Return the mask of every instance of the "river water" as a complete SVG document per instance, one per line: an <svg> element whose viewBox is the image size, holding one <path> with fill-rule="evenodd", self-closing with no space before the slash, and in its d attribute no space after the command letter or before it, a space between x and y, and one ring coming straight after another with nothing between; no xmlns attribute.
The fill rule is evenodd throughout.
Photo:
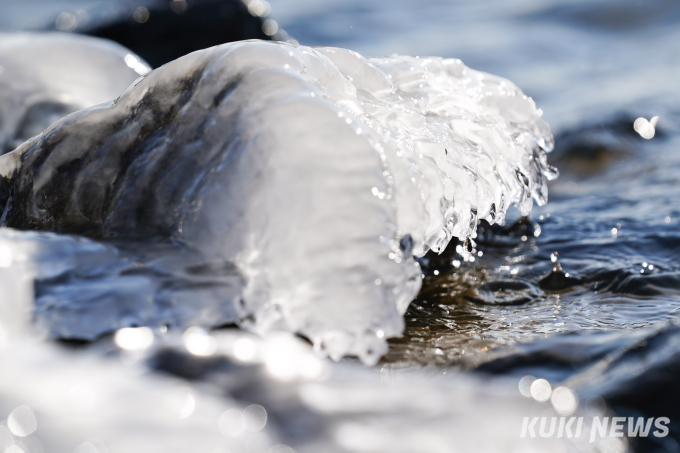
<svg viewBox="0 0 680 453"><path fill-rule="evenodd" d="M424 275L422 290L405 315L406 327L404 337L390 340L390 349L375 369L384 375L405 372L462 374L465 379L507 379L510 383L529 375L573 388L582 400L602 398L614 413L625 416L670 417L669 437L631 439L626 447L638 451L680 451L680 336L678 312L680 308L680 85L680 3L670 0L626 1L603 0L591 1L389 1L271 0L272 18L302 45L346 47L367 56L398 54L460 58L468 67L508 77L537 102L554 133L556 145L548 161L559 168L561 176L550 184L548 205L533 208L529 219L511 211L504 227L480 223L473 260L456 253L456 241L440 256L430 253L420 260ZM632 128L635 119L659 117L654 138L644 139ZM1 25L11 28L5 15Z"/></svg>
<svg viewBox="0 0 680 453"><path fill-rule="evenodd" d="M478 249L483 255L468 263L454 253L429 258L423 289L406 314L405 338L393 340L384 363L453 366L499 373L531 374L565 379L617 357L619 371L581 378L583 388L605 387L623 414L675 415L672 430L677 441L680 393L677 389L679 350L660 338L677 336L675 325L680 304L680 233L680 115L677 76L680 72L680 4L670 1L623 1L354 2L307 2L281 0L271 2L285 29L304 44L346 46L368 55L398 53L455 56L474 68L505 76L514 81L541 106L556 138L556 148L548 160L562 171L560 178L551 183L549 204L533 210L530 221L499 228L479 227ZM656 137L643 140L633 129L635 118L660 116ZM569 281L540 284L556 267L550 257L554 252ZM677 451L676 442L665 442L660 450Z"/></svg>
<svg viewBox="0 0 680 453"><path fill-rule="evenodd" d="M675 415L672 431L678 436L678 355L676 325L680 302L680 238L678 234L680 190L680 89L676 82L680 67L680 5L671 1L509 2L345 2L341 8L332 4L311 6L295 1L273 2L286 30L303 43L348 46L370 55L403 52L456 56L472 67L509 77L541 106L557 140L549 161L561 170L560 178L551 183L549 204L533 210L530 221L499 228L479 227L478 250L483 253L470 263L453 253L443 257L430 257L423 289L406 314L406 335L393 341L385 363L453 366L502 374L532 374L565 380L616 357L618 370L580 378L582 388L604 388L622 414ZM660 116L656 137L644 140L632 129L635 118ZM540 284L553 271L552 253L571 281ZM665 442L660 451L677 451L676 442ZM639 451L654 448L644 443Z"/></svg>

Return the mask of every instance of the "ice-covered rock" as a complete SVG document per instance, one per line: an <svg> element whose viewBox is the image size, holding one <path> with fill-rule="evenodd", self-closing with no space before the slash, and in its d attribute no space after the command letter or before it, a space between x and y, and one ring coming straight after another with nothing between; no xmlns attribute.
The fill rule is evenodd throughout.
<svg viewBox="0 0 680 453"><path fill-rule="evenodd" d="M456 59L397 57L367 59L354 52L336 48L316 48L248 40L196 52L147 74L115 101L69 115L0 160L2 220L4 226L83 235L120 244L163 243L201 254L205 264L183 268L182 255L170 252L163 258L171 272L207 273L235 267L245 285L235 296L220 301L234 309L236 319L214 319L214 325L233 321L259 332L281 329L303 333L332 358L352 353L371 363L386 351L386 338L400 335L403 325L402 315L419 290L421 275L413 256L443 249L452 237L474 237L478 218L502 223L506 209L515 202L526 215L535 199L542 204L547 198L546 181L557 173L547 165L545 152L552 148L552 135L533 102L508 80L469 69ZM77 315L68 330L78 335Z"/></svg>
<svg viewBox="0 0 680 453"><path fill-rule="evenodd" d="M69 113L114 99L137 78L149 70L148 65L133 53L119 45L106 40L58 33L20 33L16 34L0 34L0 154L7 153L26 140L38 134L53 122Z"/></svg>

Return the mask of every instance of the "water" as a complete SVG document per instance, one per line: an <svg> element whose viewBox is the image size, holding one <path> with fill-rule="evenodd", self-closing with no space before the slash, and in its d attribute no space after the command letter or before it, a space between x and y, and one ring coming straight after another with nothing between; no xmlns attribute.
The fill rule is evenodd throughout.
<svg viewBox="0 0 680 453"><path fill-rule="evenodd" d="M563 175L550 184L550 203L533 210L530 218L540 226L540 235L526 234L527 241L521 241L522 230L486 230L477 241L483 256L458 268L450 263L463 258L452 254L429 269L420 296L406 314L408 341L395 340L390 357L399 361L403 345L431 341L430 346L443 345L442 354L421 356L414 344L413 361L457 361L464 350L454 347L460 339L484 346L513 343L523 338L565 331L631 329L654 325L673 318L677 309L678 135L678 88L674 81L680 61L677 45L680 10L676 2L663 1L643 2L540 2L528 1L469 3L457 2L344 2L342 8L318 1L313 5L294 0L272 1L273 9L288 32L305 44L348 46L371 56L400 51L420 55L456 56L475 68L507 76L537 101L556 137L556 148L548 160L559 167ZM558 251L560 265L577 283L560 292L541 291L539 281L553 269L549 255ZM661 115L656 138L646 141L632 130L635 118ZM493 282L512 282L504 297L504 305L498 306L499 292Z"/></svg>
<svg viewBox="0 0 680 453"><path fill-rule="evenodd" d="M324 424L345 434L318 438L343 450L384 451L390 436L379 436L379 425L394 416L403 429L442 439L444 447L413 441L434 451L447 451L446 442L465 440L465 447L480 449L481 438L488 437L499 452L517 429L504 435L490 421L486 429L464 429L465 424L442 408L437 413L436 395L477 421L492 413L499 425L525 415L524 400L512 400L510 413L497 409L522 376L531 375L574 388L582 402L601 396L616 415L671 417L671 436L661 439L633 439L612 451L677 451L680 434L676 380L679 375L677 313L680 306L679 223L680 116L676 78L680 64L678 3L669 1L637 2L388 2L306 2L288 0L271 1L274 19L303 45L339 45L373 57L392 53L460 58L470 67L506 76L537 101L556 138L556 148L548 161L561 169L561 177L550 184L548 205L533 209L528 221L511 212L504 228L479 225L473 262L467 261L451 247L442 256L429 255L421 262L425 271L422 290L405 314L405 337L393 340L377 369L386 379L365 385L372 405L384 404L371 423L367 407L331 403L338 388L326 383L331 395L318 391L294 407L305 407L294 416L284 409L271 409L284 420L305 420L304 411L323 415ZM655 137L645 141L632 127L637 117L660 116ZM346 362L342 385L359 388L359 381L372 379ZM301 452L315 443L307 437L290 435L296 430L286 424L282 437ZM459 389L481 388L483 396L473 395L465 406L465 396L441 392L448 384ZM426 409L403 412L400 419L388 406L399 400L407 407L421 401ZM389 393L389 379L405 383L396 389L408 395L404 401ZM218 389L233 372L225 370L211 372ZM420 432L406 421L429 420ZM260 404L274 407L275 398L261 397ZM357 427L359 419L371 424L363 432ZM497 405L476 404L481 401L496 401ZM243 401L253 401L253 395L241 396ZM455 437L442 435L453 428ZM473 379L468 388L460 380Z"/></svg>
<svg viewBox="0 0 680 453"><path fill-rule="evenodd" d="M619 155L600 165L601 158L576 154L584 151L560 148L560 136L555 154L563 174L551 187L549 205L534 210L531 217L540 227L540 236L516 227L503 232L485 225L477 243L484 256L455 268L451 263L455 256L437 260L430 270L422 292L407 314L407 331L411 331L416 344L423 346L429 359L443 363L456 362L472 352L479 361L479 350L560 332L603 330L626 330L652 326L675 318L678 307L678 282L677 187L678 139L673 130L678 117L669 111L666 116L669 132L648 142L637 136L628 117L598 129L598 134L615 136L625 144L597 151ZM560 265L573 281L564 288L541 290L541 281L553 271L550 255L558 251ZM408 346L398 340L391 352L397 361L399 354L422 358L420 347ZM563 141L579 137L580 131L563 132ZM430 351L437 347L443 352L436 356ZM435 335L432 323L442 332ZM423 322L430 325L421 333ZM495 285L499 281L513 284ZM501 290L504 301L498 301ZM622 151L623 145L631 151Z"/></svg>

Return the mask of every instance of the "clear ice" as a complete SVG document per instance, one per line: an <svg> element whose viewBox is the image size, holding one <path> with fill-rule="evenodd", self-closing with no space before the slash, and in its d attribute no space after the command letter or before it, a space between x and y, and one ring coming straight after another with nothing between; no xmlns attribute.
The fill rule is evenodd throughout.
<svg viewBox="0 0 680 453"><path fill-rule="evenodd" d="M450 239L474 237L478 219L501 224L511 204L527 215L534 200L541 205L547 201L547 181L558 174L545 160L553 145L552 136L535 103L508 80L467 68L460 60L401 56L367 59L353 51L336 48L312 48L277 42L244 41L195 52L143 76L114 101L69 115L0 159L0 207L4 202L3 226L85 236L114 244L110 250L120 262L89 276L89 264L72 264L86 271L72 271L44 296L36 293L38 314L59 336L87 338L130 324L217 325L233 322L261 334L276 330L298 332L311 339L317 350L336 359L348 354L358 356L366 363L375 363L387 348L386 339L402 334L404 311L420 289L421 271L413 256L443 251ZM143 299L135 313L135 304L120 305L132 292ZM90 293L78 291L83 282L100 285ZM41 243L55 239L41 235ZM78 304L68 303L78 294Z"/></svg>

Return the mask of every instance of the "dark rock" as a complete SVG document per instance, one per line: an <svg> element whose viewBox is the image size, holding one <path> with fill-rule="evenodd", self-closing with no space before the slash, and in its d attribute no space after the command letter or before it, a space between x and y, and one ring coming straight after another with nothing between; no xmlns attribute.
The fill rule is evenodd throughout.
<svg viewBox="0 0 680 453"><path fill-rule="evenodd" d="M88 13L85 20L81 20L74 14L56 19L52 29L70 31L113 40L134 51L153 66L157 67L194 51L225 43L249 39L271 39L263 30L263 19L250 13L247 6L239 0L148 0L144 1L125 1L104 5L99 5Z"/></svg>
<svg viewBox="0 0 680 453"><path fill-rule="evenodd" d="M600 122L582 124L577 127L559 133L555 139L556 145L551 157L551 163L558 166L563 172L572 173L578 175L591 176L604 172L610 165L624 160L633 156L645 141L635 130L633 126L636 118L633 114L623 113L607 118ZM667 133L662 128L656 127L656 139L663 139L667 137Z"/></svg>
<svg viewBox="0 0 680 453"><path fill-rule="evenodd" d="M549 4L535 12L528 13L524 17L527 21L542 22L555 22L596 32L621 33L659 27L663 25L676 24L680 19L680 4L672 0L659 0L651 2L647 2L604 0L605 1L583 3L575 2Z"/></svg>
<svg viewBox="0 0 680 453"><path fill-rule="evenodd" d="M474 371L491 375L533 376L548 379L554 386L565 385L576 391L583 402L596 398L603 398L618 416L668 417L672 420L668 439L652 436L633 439L638 451L672 451L667 445L676 445L680 437L680 427L676 421L680 418L680 394L677 390L677 384L680 373L680 354L677 349L680 330L675 322L655 327L619 332L577 332L561 334L519 345L511 349L500 351L488 357L487 362L477 365Z"/></svg>
<svg viewBox="0 0 680 453"><path fill-rule="evenodd" d="M539 224L527 216L522 216L515 222L509 225L490 224L485 221L481 221L477 231L478 235L476 239L476 243L489 247L496 247L501 248L510 247L514 247L526 241L531 237L538 237L541 232L541 228Z"/></svg>
<svg viewBox="0 0 680 453"><path fill-rule="evenodd" d="M216 373L228 373L235 374L243 369L251 367L239 365L224 356L208 357L200 357L185 353L169 348L160 348L154 355L149 358L148 363L149 367L155 370L164 372L174 376L189 380L198 380L206 378L209 374Z"/></svg>

